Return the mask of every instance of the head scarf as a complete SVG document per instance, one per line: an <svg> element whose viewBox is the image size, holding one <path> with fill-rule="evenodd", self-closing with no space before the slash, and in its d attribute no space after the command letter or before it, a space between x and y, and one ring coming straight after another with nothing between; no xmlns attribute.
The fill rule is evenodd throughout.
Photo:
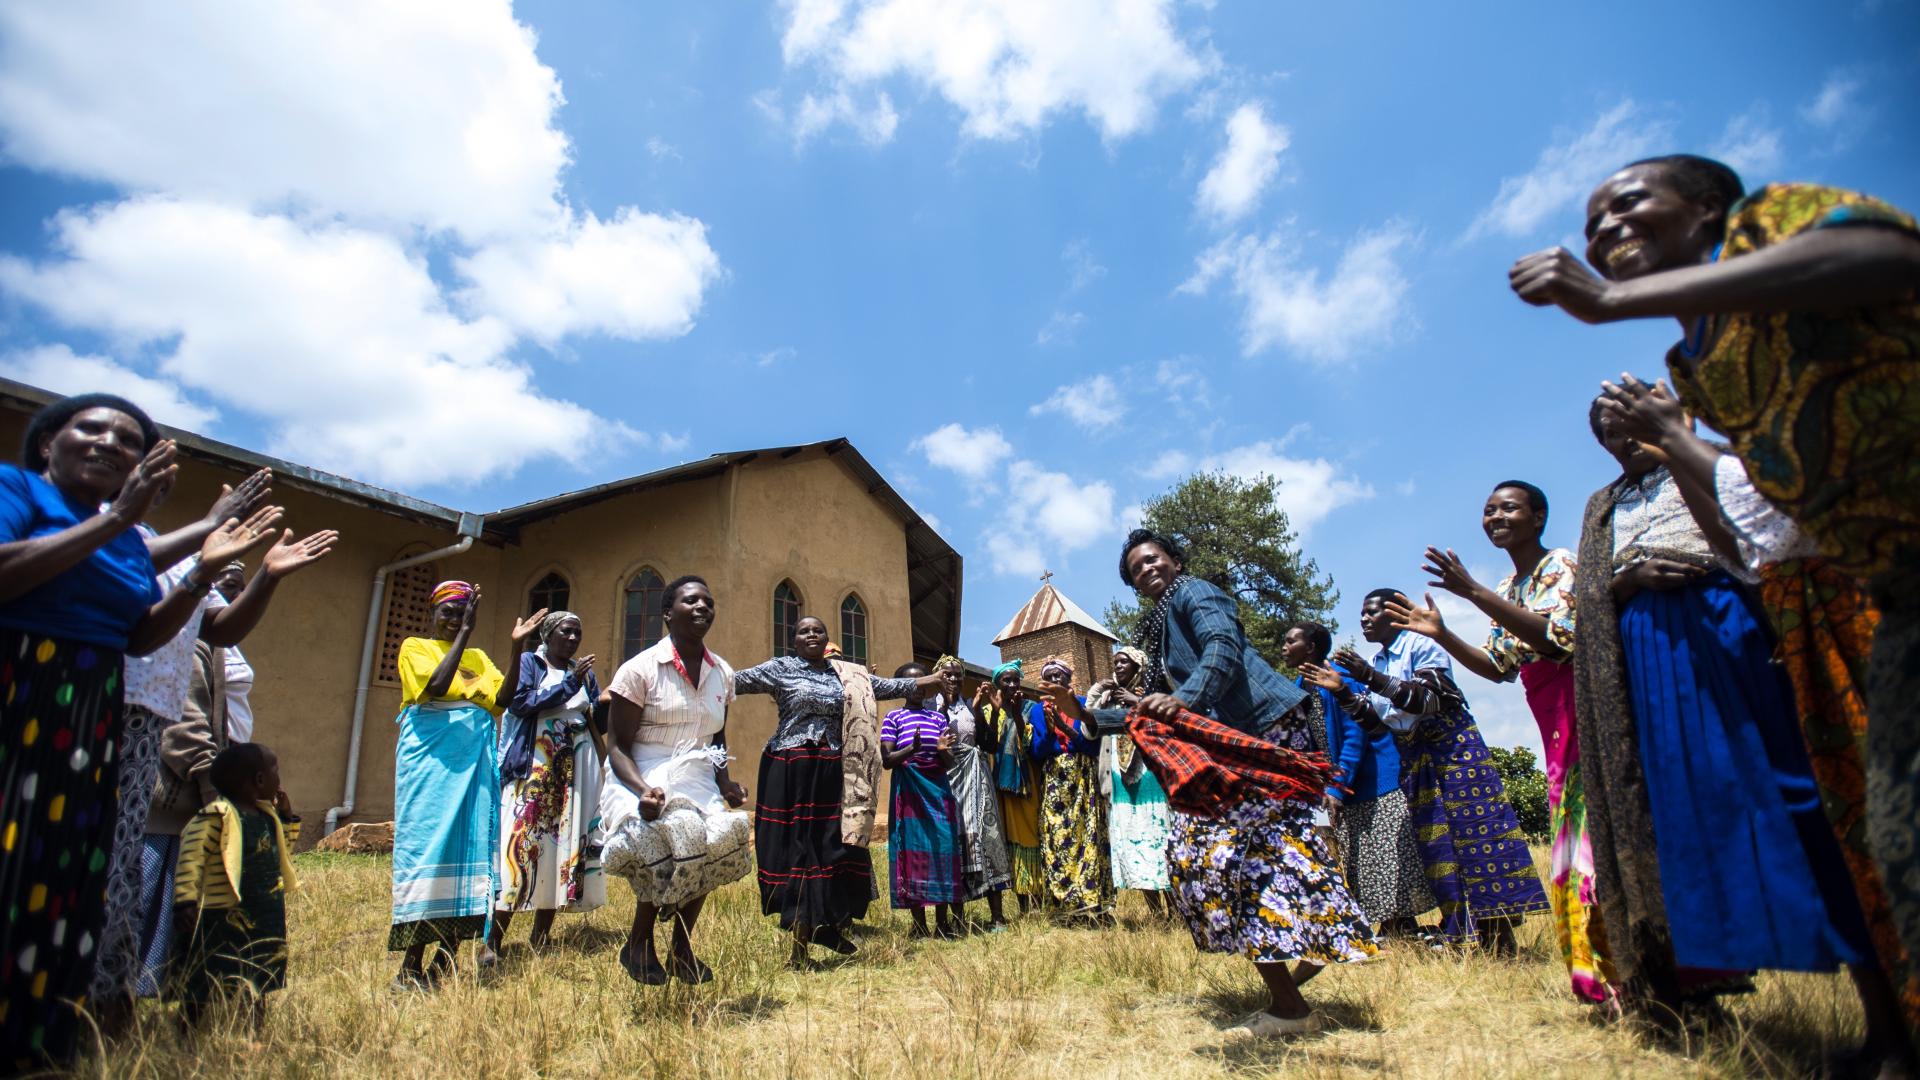
<svg viewBox="0 0 1920 1080"><path fill-rule="evenodd" d="M538 625L536 632L540 645L544 646L546 639L566 620L571 619L577 622L581 621L578 615L570 611L554 611L546 615Z"/></svg>
<svg viewBox="0 0 1920 1080"><path fill-rule="evenodd" d="M1023 671L1023 660L1017 657L995 667L992 671L991 677L993 681L997 682L1002 674L1011 671L1017 675L1021 675Z"/></svg>
<svg viewBox="0 0 1920 1080"><path fill-rule="evenodd" d="M841 651L837 644L829 642L826 646L823 654L824 658L829 659L835 658L841 656Z"/></svg>
<svg viewBox="0 0 1920 1080"><path fill-rule="evenodd" d="M430 606L436 607L446 602L468 602L476 590L473 584L458 580L449 580L439 583L433 590L430 597Z"/></svg>
<svg viewBox="0 0 1920 1080"><path fill-rule="evenodd" d="M1074 677L1074 672L1071 666L1064 660L1057 658L1050 658L1041 665L1040 675L1043 679L1053 670L1057 669L1065 674L1064 682L1071 683Z"/></svg>
<svg viewBox="0 0 1920 1080"><path fill-rule="evenodd" d="M1136 646L1126 645L1115 650L1115 656L1125 655L1132 660L1136 669L1135 677L1131 682L1123 685L1123 689L1133 690L1140 686L1144 678L1148 662L1146 653Z"/></svg>
<svg viewBox="0 0 1920 1080"><path fill-rule="evenodd" d="M935 663L933 670L937 672L944 669L949 666L961 667L964 672L965 663L957 657L950 654L942 654Z"/></svg>

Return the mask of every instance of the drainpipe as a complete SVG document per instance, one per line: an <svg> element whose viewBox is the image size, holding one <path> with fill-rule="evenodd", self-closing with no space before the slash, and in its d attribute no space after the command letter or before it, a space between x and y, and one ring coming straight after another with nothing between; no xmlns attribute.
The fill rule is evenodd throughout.
<svg viewBox="0 0 1920 1080"><path fill-rule="evenodd" d="M335 831L340 817L352 814L355 803L358 769L367 701L387 579L393 572L444 557L458 555L470 549L474 541L482 532L483 517L462 512L457 527L460 538L456 543L434 550L406 557L380 566L374 574L353 710L342 804L326 811L321 837Z"/></svg>

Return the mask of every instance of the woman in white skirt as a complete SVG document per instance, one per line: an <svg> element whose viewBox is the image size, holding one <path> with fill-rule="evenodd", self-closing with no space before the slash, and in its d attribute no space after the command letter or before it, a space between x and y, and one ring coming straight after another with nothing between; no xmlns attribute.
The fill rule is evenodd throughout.
<svg viewBox="0 0 1920 1080"><path fill-rule="evenodd" d="M630 881L638 902L628 942L619 954L622 966L638 983L660 985L671 975L693 985L712 980L713 972L693 953L692 934L708 892L751 871L753 829L749 815L738 810L748 793L729 776L724 722L734 696L732 667L703 646L715 614L715 602L703 579L686 575L669 584L664 601L668 637L622 664L612 681L608 756L601 801L605 871ZM662 910L674 917L670 967L661 965L653 937Z"/></svg>

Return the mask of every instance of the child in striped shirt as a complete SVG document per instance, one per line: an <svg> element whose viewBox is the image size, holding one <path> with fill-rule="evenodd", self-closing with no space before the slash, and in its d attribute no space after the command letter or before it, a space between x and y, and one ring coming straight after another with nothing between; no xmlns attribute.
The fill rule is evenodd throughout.
<svg viewBox="0 0 1920 1080"><path fill-rule="evenodd" d="M881 761L892 773L888 848L893 907L909 909L913 920L912 937L929 937L925 906L935 904L938 934L945 939L960 936L952 907L965 900L964 855L959 832L959 811L948 776L955 740L944 711L930 707L924 690L917 688L907 696L904 707L890 712L880 725ZM925 666L911 662L898 668L894 678L918 678L928 674Z"/></svg>

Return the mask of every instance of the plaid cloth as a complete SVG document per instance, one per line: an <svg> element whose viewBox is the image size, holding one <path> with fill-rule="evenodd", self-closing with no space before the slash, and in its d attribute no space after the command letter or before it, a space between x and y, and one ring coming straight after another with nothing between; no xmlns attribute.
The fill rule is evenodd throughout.
<svg viewBox="0 0 1920 1080"><path fill-rule="evenodd" d="M1126 718L1127 729L1151 771L1166 790L1169 805L1176 811L1203 817L1219 817L1241 803L1255 799L1317 803L1333 777L1334 767L1325 754L1292 751L1187 710L1168 723L1135 713Z"/></svg>

